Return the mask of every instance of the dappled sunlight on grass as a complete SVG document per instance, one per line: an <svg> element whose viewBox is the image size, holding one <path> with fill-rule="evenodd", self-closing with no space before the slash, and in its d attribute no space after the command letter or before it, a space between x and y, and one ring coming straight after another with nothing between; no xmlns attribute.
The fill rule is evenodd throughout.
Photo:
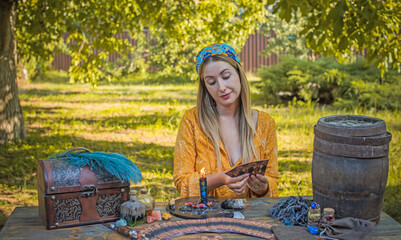
<svg viewBox="0 0 401 240"><path fill-rule="evenodd" d="M173 182L173 175L172 170L168 170L165 168L159 169L144 173L143 176L144 180L140 183L133 186L134 189L139 190L142 188L147 188L152 196L160 201L166 201L170 199L175 199L179 197L179 193L175 189Z"/></svg>
<svg viewBox="0 0 401 240"><path fill-rule="evenodd" d="M127 143L132 142L137 142L139 141L145 143L154 143L161 146L173 146L175 139L175 135L167 133L163 134L164 133L156 134L152 131L148 131L141 129L139 130L126 130L116 131L112 133L104 133L100 134L94 133L77 133L75 137L80 137L88 140L97 141L97 140L114 142L115 141Z"/></svg>
<svg viewBox="0 0 401 240"><path fill-rule="evenodd" d="M311 171L298 174L294 173L290 171L280 171L279 186L279 196L299 196L312 195L312 183L310 173L310 172Z"/></svg>

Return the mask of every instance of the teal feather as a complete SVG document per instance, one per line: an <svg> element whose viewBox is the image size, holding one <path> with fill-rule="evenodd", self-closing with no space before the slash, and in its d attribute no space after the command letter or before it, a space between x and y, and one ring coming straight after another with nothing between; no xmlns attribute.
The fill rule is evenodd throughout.
<svg viewBox="0 0 401 240"><path fill-rule="evenodd" d="M96 152L92 152L82 151L71 153L67 151L63 153L57 153L49 158L66 158L66 161L70 164L78 167L82 167L86 165L90 167L96 172L104 171L105 170L122 180L129 182L130 180L136 183L140 182L142 180L142 176L141 172L135 164L131 160L127 158L122 154L116 153Z"/></svg>

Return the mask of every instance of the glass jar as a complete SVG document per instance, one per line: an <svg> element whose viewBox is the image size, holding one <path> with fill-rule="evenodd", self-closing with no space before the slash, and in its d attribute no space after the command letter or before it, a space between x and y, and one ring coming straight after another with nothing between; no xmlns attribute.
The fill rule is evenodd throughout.
<svg viewBox="0 0 401 240"><path fill-rule="evenodd" d="M134 202L138 200L137 194L137 190L132 189L132 191L131 189L129 194L130 198L130 201Z"/></svg>
<svg viewBox="0 0 401 240"><path fill-rule="evenodd" d="M316 203L312 203L312 205L309 209L308 216L308 226L317 227L319 227L319 225L321 217L320 206Z"/></svg>
<svg viewBox="0 0 401 240"><path fill-rule="evenodd" d="M147 189L141 189L140 194L137 199L141 202L145 204L146 206L146 216L152 216L152 213L155 207L155 201L153 197L149 194Z"/></svg>
<svg viewBox="0 0 401 240"><path fill-rule="evenodd" d="M335 220L334 215L335 212L333 208L324 208L323 211L323 217L326 221L331 222L333 222Z"/></svg>

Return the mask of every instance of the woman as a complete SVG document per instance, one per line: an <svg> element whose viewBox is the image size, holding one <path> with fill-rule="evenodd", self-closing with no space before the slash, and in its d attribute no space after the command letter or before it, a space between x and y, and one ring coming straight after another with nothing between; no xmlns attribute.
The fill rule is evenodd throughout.
<svg viewBox="0 0 401 240"><path fill-rule="evenodd" d="M229 46L225 44L213 44L201 50L197 56L196 68L199 75L199 85L197 99L197 106L185 112L180 125L175 146L174 167L174 183L181 197L200 196L199 184L200 172L203 167L206 173L208 191L208 195L213 196L232 198L271 197L278 197L278 174L277 151L277 140L274 120L266 113L251 109L249 84L236 52ZM251 176L247 173L237 177L229 177L226 172L241 164L267 158L269 162L264 176L259 174Z"/></svg>

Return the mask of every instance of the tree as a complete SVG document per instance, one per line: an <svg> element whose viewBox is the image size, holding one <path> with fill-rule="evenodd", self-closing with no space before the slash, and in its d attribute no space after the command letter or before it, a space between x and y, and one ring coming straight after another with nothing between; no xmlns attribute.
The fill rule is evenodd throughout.
<svg viewBox="0 0 401 240"><path fill-rule="evenodd" d="M13 114L9 117L17 122L8 124L17 130L24 127L22 114L18 99L18 92L15 83L15 62L16 52L9 49L15 49L14 30L15 9L17 9L17 18L15 34L18 45L18 53L21 59L28 61L33 57L39 62L47 62L52 58L54 53L66 53L72 57L72 64L69 70L72 81L90 82L94 85L107 76L108 56L116 52L123 58L133 54L148 58L162 70L174 71L178 73L187 73L190 67L194 73L195 55L200 49L208 44L216 42L223 42L233 45L237 50L241 47L257 25L265 20L265 2L240 0L229 1L221 0L212 1L136 0L97 0L72 0L66 1L44 0L21 0L16 4L17 0L0 0L2 6L0 13L3 19L14 19L10 22L1 21L2 29L8 29L7 35L1 34L2 43L6 41L8 45L2 44L5 58L2 57L0 69L10 69L8 75L1 71L0 76L1 84L0 95L0 104L8 101L8 92L16 104L3 105L3 112L9 112ZM19 134L0 135L0 144L26 136L21 129ZM116 38L117 34L126 31L132 38L140 40L141 44L133 45L125 38ZM151 38L159 43L154 46L144 44L144 28L149 30ZM0 125L0 133L7 131L11 127ZM62 36L68 34L65 42Z"/></svg>
<svg viewBox="0 0 401 240"><path fill-rule="evenodd" d="M0 144L3 144L8 141L18 139L22 139L26 136L23 116L18 95L18 92L16 80L16 46L14 34L16 15L16 1L10 0L0 0Z"/></svg>
<svg viewBox="0 0 401 240"><path fill-rule="evenodd" d="M318 0L300 1L286 0L278 1L270 0L269 4L275 4L273 8L274 12L281 18L289 22L293 15L291 14L298 11L305 17L306 21L302 31L299 34L305 37L307 44L318 54L327 55L331 55L341 62L346 61L352 56L354 50L362 52L366 51L367 64L373 63L381 70L382 75L390 68L401 68L401 41L400 37L401 23L401 2L393 0L330 0L324 1Z"/></svg>
<svg viewBox="0 0 401 240"><path fill-rule="evenodd" d="M278 55L285 54L294 56L298 58L304 59L308 59L310 55L311 49L306 46L305 38L303 36L299 36L298 33L302 30L305 23L305 18L300 16L302 15L298 12L291 14L293 15L289 22L281 18L276 14L269 12L267 16L267 21L262 27L264 35L270 38L262 54L268 57L272 54Z"/></svg>

